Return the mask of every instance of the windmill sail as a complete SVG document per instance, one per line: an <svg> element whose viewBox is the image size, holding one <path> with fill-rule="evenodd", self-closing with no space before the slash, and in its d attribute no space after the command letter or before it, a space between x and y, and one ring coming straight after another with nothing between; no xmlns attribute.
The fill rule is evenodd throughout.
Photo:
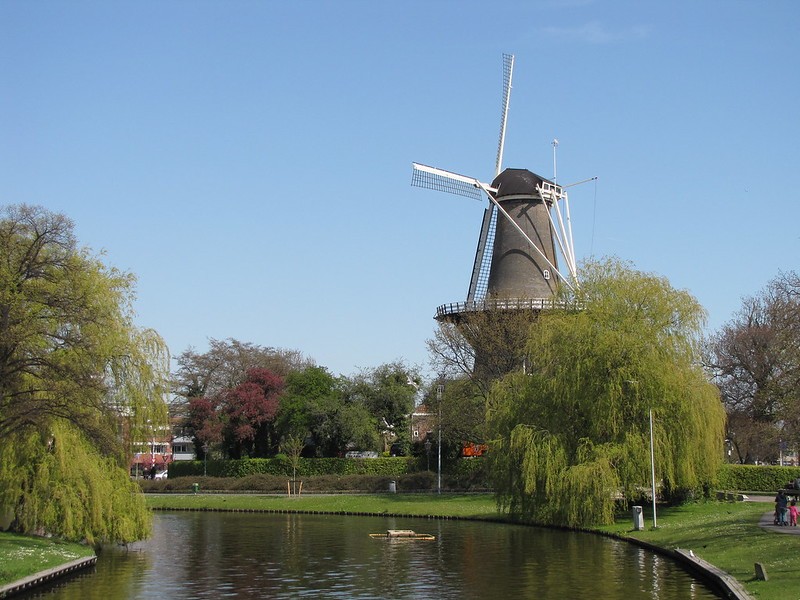
<svg viewBox="0 0 800 600"><path fill-rule="evenodd" d="M526 169L503 168L503 159L514 62L514 55L504 54L503 59L503 88L500 130L494 174L491 184L483 183L475 178L413 162L412 185L481 200L489 200L482 221L466 301L443 305L437 308L436 319L457 322L470 312L488 310L492 307L504 310L530 309L541 310L550 304L561 283L573 290L578 281L573 247L571 221L567 196L561 186ZM562 259L566 269L558 266Z"/></svg>
<svg viewBox="0 0 800 600"><path fill-rule="evenodd" d="M412 163L413 170L412 175L412 186L464 196L478 200L483 200L484 194L476 179L433 167L416 163Z"/></svg>
<svg viewBox="0 0 800 600"><path fill-rule="evenodd" d="M503 95L501 113L501 120L500 133L496 161L495 178L502 170L502 162L504 149L507 120L510 97L514 59L514 55L503 54L503 77L504 81L503 88Z"/></svg>
<svg viewBox="0 0 800 600"><path fill-rule="evenodd" d="M490 260L485 260L486 257L491 257L493 251L497 214L494 204L490 204L485 210L477 247L474 265L467 296L467 303L479 302L486 297L491 264Z"/></svg>
<svg viewBox="0 0 800 600"><path fill-rule="evenodd" d="M467 303L483 300L487 293L491 261L486 259L492 257L497 220L497 212L493 203L490 198L489 205L484 214L467 298ZM501 173L504 149L514 61L514 56L509 54L503 54L503 87L500 130L496 159L495 178Z"/></svg>

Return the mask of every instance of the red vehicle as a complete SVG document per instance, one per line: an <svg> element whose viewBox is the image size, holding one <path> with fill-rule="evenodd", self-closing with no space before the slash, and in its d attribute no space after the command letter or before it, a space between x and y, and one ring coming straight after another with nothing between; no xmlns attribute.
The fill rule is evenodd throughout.
<svg viewBox="0 0 800 600"><path fill-rule="evenodd" d="M468 442L464 442L462 445L462 449L461 453L462 457L475 457L484 456L488 451L488 446L485 444L477 444Z"/></svg>

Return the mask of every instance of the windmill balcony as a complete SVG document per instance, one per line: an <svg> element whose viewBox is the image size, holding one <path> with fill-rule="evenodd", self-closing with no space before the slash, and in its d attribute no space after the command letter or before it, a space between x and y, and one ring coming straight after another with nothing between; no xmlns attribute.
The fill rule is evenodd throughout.
<svg viewBox="0 0 800 600"><path fill-rule="evenodd" d="M477 301L452 303L440 305L436 310L435 320L450 320L468 313L488 311L506 311L527 310L538 311L559 308L566 308L566 303L550 298L508 298L504 299L486 299Z"/></svg>

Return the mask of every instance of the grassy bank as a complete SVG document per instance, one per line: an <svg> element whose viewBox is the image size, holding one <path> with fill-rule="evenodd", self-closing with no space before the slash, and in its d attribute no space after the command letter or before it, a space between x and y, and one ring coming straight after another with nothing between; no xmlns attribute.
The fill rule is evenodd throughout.
<svg viewBox="0 0 800 600"><path fill-rule="evenodd" d="M661 547L690 549L698 556L727 572L741 582L753 597L766 600L800 600L800 570L797 565L800 558L800 535L783 534L763 529L758 524L762 515L773 510L773 503L700 503L661 509L657 515L658 529L652 530L652 512L645 512L646 531L631 532L632 518L619 518L616 525L599 529L627 537L635 537ZM769 578L767 582L755 580L754 565L757 561L764 564Z"/></svg>
<svg viewBox="0 0 800 600"><path fill-rule="evenodd" d="M771 503L745 503L700 503L677 507L658 509L658 530L651 529L652 513L644 513L648 530L633 532L631 517L627 514L620 515L616 524L597 530L625 537L634 537L661 547L691 549L698 556L729 573L742 583L751 595L762 600L800 600L800 571L795 566L800 557L800 536L781 534L763 530L758 525L761 514L772 510ZM148 504L155 508L203 508L245 510L286 510L355 513L389 513L424 516L433 515L466 518L491 519L500 518L492 496L487 494L404 494L307 496L289 498L285 496L199 494L195 495L148 495ZM754 580L754 562L761 562L766 566L769 580L765 582Z"/></svg>
<svg viewBox="0 0 800 600"><path fill-rule="evenodd" d="M290 498L284 495L220 494L200 494L163 495L146 494L147 502L151 508L172 509L265 510L283 510L380 514L384 513L420 516L442 516L491 519L499 516L492 496L487 494L446 494L441 496L424 494L308 495Z"/></svg>
<svg viewBox="0 0 800 600"><path fill-rule="evenodd" d="M46 538L36 538L7 533L0 533L0 586L9 584L20 579L47 569L53 568L76 559L93 556L94 552L91 547L74 543L68 543Z"/></svg>

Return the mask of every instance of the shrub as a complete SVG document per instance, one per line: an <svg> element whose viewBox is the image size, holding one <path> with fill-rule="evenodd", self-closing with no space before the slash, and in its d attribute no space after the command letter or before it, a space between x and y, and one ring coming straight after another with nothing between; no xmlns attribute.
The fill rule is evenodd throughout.
<svg viewBox="0 0 800 600"><path fill-rule="evenodd" d="M412 472L415 466L415 459L403 457L388 457L371 459L345 458L300 458L297 475L305 477L315 475L346 475L357 474L393 477ZM207 462L201 461L182 461L172 463L169 468L169 477L197 477L202 475L204 471L211 477L244 477L249 475L264 474L279 476L290 476L292 472L291 463L286 457L267 459L213 460Z"/></svg>
<svg viewBox="0 0 800 600"><path fill-rule="evenodd" d="M800 467L760 466L753 465L723 464L718 473L718 487L722 490L774 492L779 489L785 488L790 481L800 478Z"/></svg>
<svg viewBox="0 0 800 600"><path fill-rule="evenodd" d="M465 490L482 490L491 488L488 466L489 462L484 458L477 458L466 458L458 460L451 464L445 476L446 487Z"/></svg>
<svg viewBox="0 0 800 600"><path fill-rule="evenodd" d="M303 491L312 492L357 492L384 493L388 492L390 482L395 480L398 491L427 491L435 488L435 474L427 471L396 476L390 476L363 474L337 475L321 475L299 478L303 483ZM180 477L157 480L140 480L139 484L144 492L187 492L192 490L193 484L198 484L200 491L238 492L247 491L265 493L286 493L289 476L277 476L265 474L256 474L240 477Z"/></svg>

